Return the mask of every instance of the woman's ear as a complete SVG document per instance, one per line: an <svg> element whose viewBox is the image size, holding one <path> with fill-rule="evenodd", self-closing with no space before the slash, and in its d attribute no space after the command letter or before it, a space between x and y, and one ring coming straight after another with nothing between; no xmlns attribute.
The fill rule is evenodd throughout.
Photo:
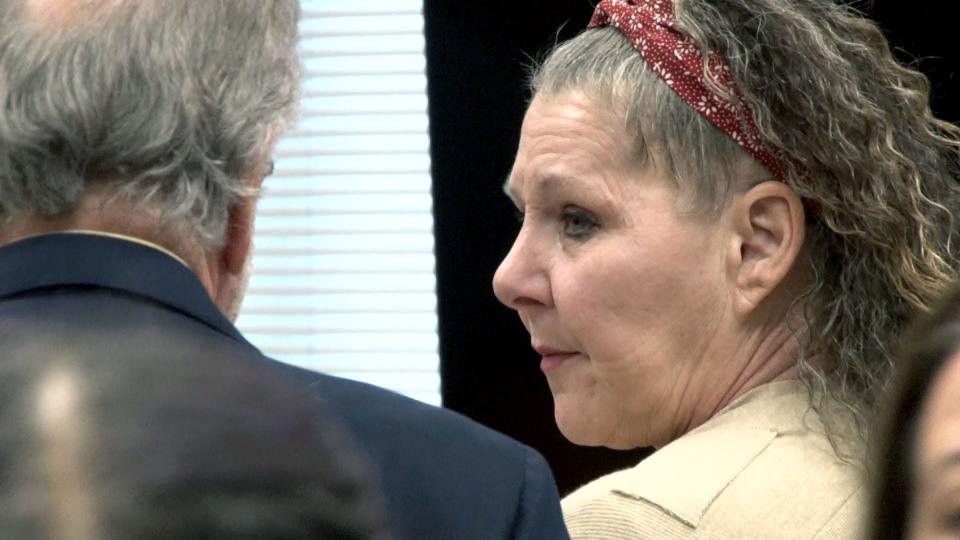
<svg viewBox="0 0 960 540"><path fill-rule="evenodd" d="M805 216L802 201L791 187L781 181L765 181L734 197L728 210L734 236L729 268L734 289L734 310L739 317L745 318L757 308L788 276L802 250L805 234Z"/></svg>

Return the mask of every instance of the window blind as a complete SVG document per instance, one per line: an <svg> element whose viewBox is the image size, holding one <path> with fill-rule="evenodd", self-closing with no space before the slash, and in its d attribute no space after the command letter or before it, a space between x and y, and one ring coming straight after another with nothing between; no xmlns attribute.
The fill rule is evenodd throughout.
<svg viewBox="0 0 960 540"><path fill-rule="evenodd" d="M250 341L274 358L310 369L376 384L432 404L440 404L429 146L422 7L421 1L397 0L302 0L300 50L305 68L300 120L276 145L274 175L266 180L258 209L252 277L237 325Z"/></svg>

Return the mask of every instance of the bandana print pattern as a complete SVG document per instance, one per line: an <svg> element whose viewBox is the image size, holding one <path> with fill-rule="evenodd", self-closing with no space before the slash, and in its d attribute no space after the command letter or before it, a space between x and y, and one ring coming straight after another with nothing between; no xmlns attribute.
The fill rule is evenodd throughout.
<svg viewBox="0 0 960 540"><path fill-rule="evenodd" d="M756 127L752 114L735 85L728 65L717 53L710 52L707 59L707 69L715 82L729 98L713 91L705 82L704 65L700 50L692 40L677 28L672 0L602 0L597 6L588 27L612 26L627 37L653 71L685 102L716 127L725 133L760 162L780 180L786 180L785 168L775 154L782 154L778 149L769 150Z"/></svg>

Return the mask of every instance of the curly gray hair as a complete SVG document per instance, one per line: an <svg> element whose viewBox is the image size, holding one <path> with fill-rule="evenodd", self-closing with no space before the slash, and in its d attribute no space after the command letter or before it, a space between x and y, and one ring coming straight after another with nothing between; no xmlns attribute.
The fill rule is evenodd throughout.
<svg viewBox="0 0 960 540"><path fill-rule="evenodd" d="M29 211L52 217L72 211L95 182L161 215L167 223L188 226L205 248L217 247L223 242L229 208L240 198L252 194L239 178L266 155L265 143L293 118L299 96L299 63L295 49L300 4L295 0L180 0L74 3L75 16L65 23L45 21L26 1L11 0L0 7L0 174L0 226Z"/></svg>
<svg viewBox="0 0 960 540"><path fill-rule="evenodd" d="M872 415L891 374L895 345L906 323L929 306L957 275L960 262L954 222L960 210L960 185L958 179L959 128L932 117L926 77L897 63L877 26L852 9L828 0L675 0L678 24L700 47L725 57L764 137L788 153L788 184L818 209L808 217L806 257L812 276L810 287L795 300L804 315L798 369L838 454L845 458L863 457L841 441L861 442L868 436ZM715 215L750 175L743 172L759 165L726 135L709 124L658 78L617 29L589 29L553 50L531 79L534 93L549 95L578 90L620 109L641 159L673 178L697 211ZM842 435L850 421L826 412L828 402L841 404L856 426L852 438ZM835 367L827 373L813 365L813 357L828 358Z"/></svg>

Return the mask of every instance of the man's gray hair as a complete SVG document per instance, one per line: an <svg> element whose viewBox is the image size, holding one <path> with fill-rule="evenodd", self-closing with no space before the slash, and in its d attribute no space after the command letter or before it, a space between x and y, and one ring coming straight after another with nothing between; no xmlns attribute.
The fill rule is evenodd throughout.
<svg viewBox="0 0 960 540"><path fill-rule="evenodd" d="M206 249L223 245L229 207L252 192L240 179L270 151L265 144L293 119L298 101L300 68L295 49L299 14L298 0L130 0L70 4L76 13L57 16L66 21L46 21L25 2L9 0L0 7L0 219L0 226L27 212L56 217L76 209L88 187L104 188L161 215L166 223L188 227Z"/></svg>

